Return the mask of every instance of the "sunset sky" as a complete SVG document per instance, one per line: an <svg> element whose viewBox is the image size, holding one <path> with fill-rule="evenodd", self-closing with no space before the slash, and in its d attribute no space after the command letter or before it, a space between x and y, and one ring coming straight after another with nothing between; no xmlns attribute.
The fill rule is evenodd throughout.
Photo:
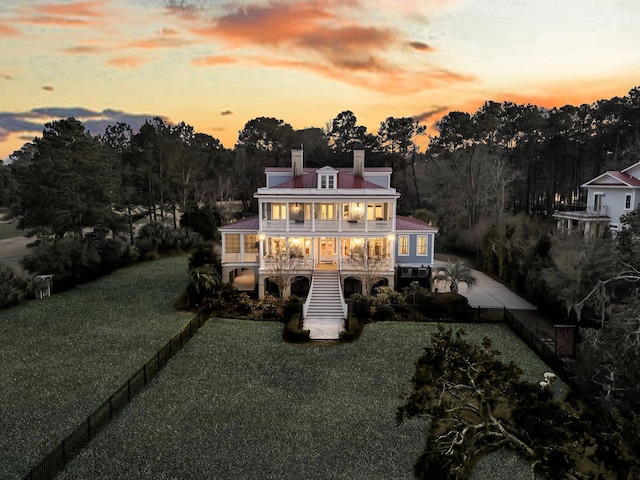
<svg viewBox="0 0 640 480"><path fill-rule="evenodd" d="M434 133L433 122L450 110L474 111L486 100L532 103L548 107L587 103L624 94L640 83L640 1L634 0L252 0L240 3L223 0L91 0L79 1L1 0L0 5L0 160L41 132L45 121L75 115L96 135L108 124L123 120L137 129L146 117L161 116L171 122L185 122L220 139L230 149L247 120L264 115L283 119L295 128L322 127L343 110L353 110L359 122L375 133L387 116L419 118Z"/></svg>

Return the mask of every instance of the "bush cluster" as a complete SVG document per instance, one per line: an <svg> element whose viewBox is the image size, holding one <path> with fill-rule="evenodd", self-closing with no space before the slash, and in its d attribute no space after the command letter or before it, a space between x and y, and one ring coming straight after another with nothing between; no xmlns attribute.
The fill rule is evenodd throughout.
<svg viewBox="0 0 640 480"><path fill-rule="evenodd" d="M33 285L33 277L24 277L16 274L13 269L0 263L0 308L6 308L17 304L35 295Z"/></svg>
<svg viewBox="0 0 640 480"><path fill-rule="evenodd" d="M78 284L106 275L116 269L133 262L139 257L136 250L127 243L119 239L106 238L106 231L93 231L82 238L74 237L67 237L56 239L40 239L32 245L33 252L23 258L22 263L25 269L34 274L52 274L54 279L53 287L58 291L66 289Z"/></svg>
<svg viewBox="0 0 640 480"><path fill-rule="evenodd" d="M136 239L136 245L141 255L145 255L162 252L173 251L187 251L202 243L202 236L188 228L180 228L176 229L159 222L150 222L141 228Z"/></svg>

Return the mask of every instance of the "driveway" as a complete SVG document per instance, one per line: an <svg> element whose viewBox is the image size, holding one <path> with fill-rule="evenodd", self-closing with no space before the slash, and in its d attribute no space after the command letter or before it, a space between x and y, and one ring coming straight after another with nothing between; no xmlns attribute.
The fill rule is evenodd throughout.
<svg viewBox="0 0 640 480"><path fill-rule="evenodd" d="M505 308L516 310L536 310L537 308L533 305L513 292L507 287L501 283L494 280L485 274L473 269L473 275L476 279L476 283L474 287L469 289L464 283L459 286L459 293L467 298L470 306L474 307L491 308ZM440 292L444 292L449 291L448 287L442 282L434 282L434 287L438 288ZM435 260L435 266L444 265L445 261Z"/></svg>
<svg viewBox="0 0 640 480"><path fill-rule="evenodd" d="M0 263L1 263L10 267L17 271L21 271L20 261L22 257L30 252L26 245L32 242L33 239L22 236L0 240Z"/></svg>

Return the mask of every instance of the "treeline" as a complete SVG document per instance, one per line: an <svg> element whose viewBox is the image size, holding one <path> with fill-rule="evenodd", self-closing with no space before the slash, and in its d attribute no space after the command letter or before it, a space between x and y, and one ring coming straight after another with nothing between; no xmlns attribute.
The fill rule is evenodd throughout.
<svg viewBox="0 0 640 480"><path fill-rule="evenodd" d="M620 170L640 160L640 88L636 87L626 96L597 101L593 104L549 109L506 102L488 102L475 113L451 112L438 122L439 135L432 137L424 159L424 172L420 186L427 204L435 210L445 231L454 236L461 230L471 230L479 223L489 218L499 220L506 213L525 213L550 216L559 205L584 203L586 193L579 185L608 170Z"/></svg>

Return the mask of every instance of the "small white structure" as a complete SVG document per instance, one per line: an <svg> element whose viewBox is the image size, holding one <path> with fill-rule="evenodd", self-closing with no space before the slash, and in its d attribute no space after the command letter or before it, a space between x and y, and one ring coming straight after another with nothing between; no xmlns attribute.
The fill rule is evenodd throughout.
<svg viewBox="0 0 640 480"><path fill-rule="evenodd" d="M51 295L51 290L53 274L48 275L40 275L36 276L37 290L36 297L41 299L47 297Z"/></svg>

